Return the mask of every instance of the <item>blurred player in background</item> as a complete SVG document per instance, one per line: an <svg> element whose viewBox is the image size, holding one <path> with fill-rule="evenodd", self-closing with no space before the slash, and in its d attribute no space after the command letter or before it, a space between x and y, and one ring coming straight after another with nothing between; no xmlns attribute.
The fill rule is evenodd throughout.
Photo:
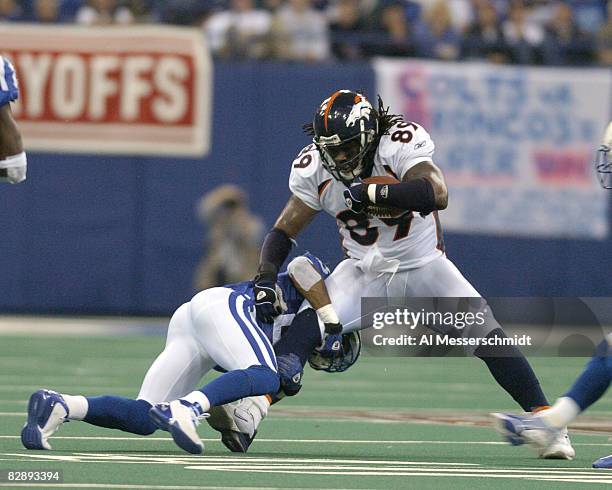
<svg viewBox="0 0 612 490"><path fill-rule="evenodd" d="M330 271L317 257L308 254L295 258L288 266L287 273L279 275L277 300L283 312L272 325L255 321L253 285L251 281L205 290L178 308L170 320L165 348L148 370L136 400L115 396L88 397L63 394L44 389L31 394L28 406L28 418L21 434L22 444L29 449L51 449L49 439L66 420L81 420L94 425L121 430L140 435L149 435L159 428L169 431L179 447L193 454L202 454L203 446L196 429L200 419L207 417L212 408L246 397L257 407L258 421L251 420L249 426L257 425L265 415L269 403L267 396L293 395L299 390L300 382L293 374L293 364L303 362L292 355L276 356L272 345L282 346L287 335L301 337L297 341L315 345L321 342L316 312L311 309L296 314L306 296L317 311L332 308L323 280ZM223 420L224 411L210 425L222 433L222 442L233 451L244 451L254 436L240 422L242 411L232 411L239 423ZM327 365L321 364L322 369L339 362L346 369L356 361L359 354L359 337L355 333L337 337L338 346L346 340L345 355L340 359L338 355ZM225 372L199 390L195 390L201 378L213 368ZM289 380L285 375L289 370L292 374Z"/></svg>
<svg viewBox="0 0 612 490"><path fill-rule="evenodd" d="M236 185L227 184L220 186L205 194L198 203L197 212L198 218L207 228L207 251L197 267L194 281L196 290L202 290L215 286L247 280L255 275L258 266L259 250L263 238L264 228L262 220L248 210L246 194Z"/></svg>
<svg viewBox="0 0 612 490"><path fill-rule="evenodd" d="M16 73L14 68L8 59L0 56L0 182L7 182L15 184L26 180L27 160L23 147L21 135L11 111L10 104L18 99L19 95L18 83Z"/></svg>
<svg viewBox="0 0 612 490"><path fill-rule="evenodd" d="M494 414L496 430L509 442L514 445L529 443L539 450L544 447L584 411L602 397L609 387L612 380L612 333L608 335L598 346L594 356L566 394L559 398L550 409L536 414L516 415L508 413L500 413ZM611 120L604 135L602 144L597 153L596 168L602 186L606 189L612 189L612 122ZM612 455L598 459L593 464L594 468L612 468Z"/></svg>
<svg viewBox="0 0 612 490"><path fill-rule="evenodd" d="M376 110L362 93L340 89L324 100L316 110L313 122L304 127L313 138L313 143L302 149L292 164L289 185L292 195L265 240L261 253L259 272L255 279L258 316L268 321L275 315L275 288L277 272L289 254L293 240L322 209L336 219L346 257L325 281L337 316L327 319L328 325L343 324L345 332L370 327L362 322L361 297L481 297L445 254L437 211L447 208L448 193L443 173L433 162L434 142L422 126L390 114L380 99ZM482 345L468 352L483 360L495 379L526 412L549 407L536 375L524 355L514 345ZM574 451L565 432L540 452L542 457L572 459ZM474 335L502 342L507 337L488 307L483 310L487 320ZM472 332L455 329L456 334L471 336Z"/></svg>

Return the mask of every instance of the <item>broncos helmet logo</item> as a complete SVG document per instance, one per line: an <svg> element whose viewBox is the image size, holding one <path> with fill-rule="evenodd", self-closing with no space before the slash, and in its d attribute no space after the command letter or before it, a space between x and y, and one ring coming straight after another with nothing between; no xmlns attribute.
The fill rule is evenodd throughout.
<svg viewBox="0 0 612 490"><path fill-rule="evenodd" d="M350 127L356 124L356 122L362 118L370 119L371 113L373 109L370 103L365 98L361 97L359 101L354 104L346 120L346 126Z"/></svg>

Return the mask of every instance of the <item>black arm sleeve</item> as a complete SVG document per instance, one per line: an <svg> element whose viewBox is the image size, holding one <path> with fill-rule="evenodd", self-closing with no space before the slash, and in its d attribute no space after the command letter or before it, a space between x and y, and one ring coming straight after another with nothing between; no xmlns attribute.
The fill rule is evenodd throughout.
<svg viewBox="0 0 612 490"><path fill-rule="evenodd" d="M290 237L283 231L277 228L273 228L265 237L260 256L260 264L256 278L256 281L263 279L266 280L275 281L278 271L290 252L293 243Z"/></svg>
<svg viewBox="0 0 612 490"><path fill-rule="evenodd" d="M429 213L436 210L434 189L430 181L425 178L419 178L410 181L387 185L376 184L376 197L375 204L387 205L392 207L425 213Z"/></svg>

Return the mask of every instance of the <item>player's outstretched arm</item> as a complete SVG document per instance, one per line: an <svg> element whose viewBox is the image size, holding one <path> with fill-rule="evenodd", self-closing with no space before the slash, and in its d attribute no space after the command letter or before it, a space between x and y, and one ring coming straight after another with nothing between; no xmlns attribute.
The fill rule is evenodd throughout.
<svg viewBox="0 0 612 490"><path fill-rule="evenodd" d="M322 344L320 348L320 353L325 357L337 357L342 355L342 326L338 316L333 306L323 278L307 257L301 256L291 261L287 269L287 271L295 287L310 304L312 308L316 310L317 315L324 325L324 330L322 338Z"/></svg>
<svg viewBox="0 0 612 490"><path fill-rule="evenodd" d="M274 226L266 236L262 248L260 256L260 263L255 281L254 289L256 301L258 319L270 323L276 315L280 314L275 288L277 273L289 254L293 243L292 239L311 221L318 211L311 208L295 196L291 196L287 203L276 221Z"/></svg>

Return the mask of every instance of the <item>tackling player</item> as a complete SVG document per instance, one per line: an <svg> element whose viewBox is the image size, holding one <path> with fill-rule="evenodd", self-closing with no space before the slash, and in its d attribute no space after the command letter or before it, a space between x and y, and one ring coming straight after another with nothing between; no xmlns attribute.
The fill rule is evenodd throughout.
<svg viewBox="0 0 612 490"><path fill-rule="evenodd" d="M557 437L561 430L574 420L585 410L602 397L609 387L612 380L612 333L598 345L594 356L566 394L559 398L550 409L534 415L527 414L522 416L505 413L492 414L495 419L495 427L504 437L509 442L514 445L520 445L526 442L539 449L547 445L549 441ZM612 120L605 131L603 142L597 153L596 168L602 187L612 190L612 183L610 179L612 172ZM593 468L612 468L612 455L598 459L593 464Z"/></svg>
<svg viewBox="0 0 612 490"><path fill-rule="evenodd" d="M362 93L340 89L323 101L316 111L313 122L304 127L314 141L301 150L292 164L289 185L292 194L265 240L261 252L259 272L255 279L257 316L269 320L275 313L277 272L289 254L293 240L310 222L319 211L324 210L337 221L346 257L325 281L338 319L330 316L329 323L342 323L345 332L370 327L361 321L360 297L477 297L481 296L445 255L438 212L448 206L448 192L443 174L433 161L435 144L422 126L387 113L380 98L376 110ZM535 374L523 354L514 346L481 346L470 352L484 361L495 379L526 412L549 407ZM542 457L572 459L575 453L564 431L541 452ZM480 328L481 335L504 338L505 334L487 307L486 325Z"/></svg>
<svg viewBox="0 0 612 490"><path fill-rule="evenodd" d="M51 449L49 438L66 420L81 420L94 425L121 430L140 435L149 435L159 428L169 431L177 445L186 451L196 454L202 453L203 446L196 429L199 420L207 417L211 408L246 397L260 409L257 423L261 421L269 404L264 395L277 394L279 386L292 395L299 387L300 379L287 379L285 365L292 369L294 362L290 355L276 357L272 345L276 340L282 346L283 338L296 335L315 345L322 342L316 314L312 309L295 314L306 296L316 309L329 308L330 302L323 280L330 272L317 257L308 254L295 258L288 266L287 272L279 276L276 302L284 311L271 325L255 321L253 286L251 281L205 290L178 308L170 320L165 348L148 370L136 400L113 396L89 397L61 394L48 390L39 390L30 396L27 421L21 433L22 444L29 449ZM347 353L341 358L330 358L330 363L315 364L320 357L314 352L314 367L327 368L332 364L341 364L345 370L356 361L359 354L359 337L355 333L337 337L338 343L344 343ZM225 425L222 419L211 426L222 432L222 441L233 451L250 443L248 431L239 423L237 427ZM199 390L195 389L203 376L215 367L225 372Z"/></svg>
<svg viewBox="0 0 612 490"><path fill-rule="evenodd" d="M15 101L19 98L18 82L14 68L8 59L0 56L0 182L8 182L14 184L24 181L26 178L27 162L26 155L23 148L21 135L12 114L10 103Z"/></svg>

